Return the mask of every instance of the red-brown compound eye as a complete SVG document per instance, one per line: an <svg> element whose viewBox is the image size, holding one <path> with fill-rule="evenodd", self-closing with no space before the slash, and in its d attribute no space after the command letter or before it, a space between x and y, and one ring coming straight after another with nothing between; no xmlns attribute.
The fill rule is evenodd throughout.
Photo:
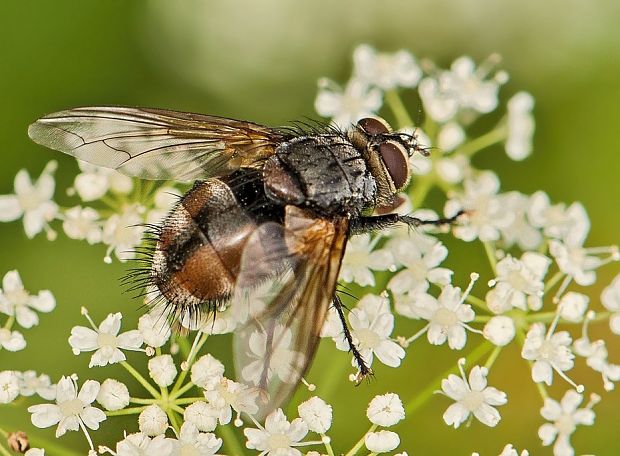
<svg viewBox="0 0 620 456"><path fill-rule="evenodd" d="M387 170L393 182L395 188L398 190L402 189L408 181L409 173L408 156L403 146L393 141L386 141L379 145L379 152Z"/></svg>
<svg viewBox="0 0 620 456"><path fill-rule="evenodd" d="M379 134L385 134L389 133L389 128L387 124L382 119L372 118L364 118L358 121L358 126L367 134L371 136Z"/></svg>

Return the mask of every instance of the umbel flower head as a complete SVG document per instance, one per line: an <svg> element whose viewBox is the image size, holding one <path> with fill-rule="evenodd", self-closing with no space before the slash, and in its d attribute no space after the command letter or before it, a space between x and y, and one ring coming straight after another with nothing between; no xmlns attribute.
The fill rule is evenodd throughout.
<svg viewBox="0 0 620 456"><path fill-rule="evenodd" d="M37 400L37 395L52 403L30 406L34 426L55 427L57 435L82 428L94 456L91 434L104 419L119 436L117 416L136 416L119 441L97 447L100 455L208 455L218 453L232 426L242 427L248 454L283 456L357 454L365 447L372 454L393 454L401 445L413 454L418 440L414 424L419 408L441 384L441 396L450 399L442 419L450 427L459 428L475 419L492 428L501 420L499 407L508 403L507 394L487 382L496 378L497 358L509 358L511 369L530 369L533 382L522 385L540 391L543 423L538 431L543 446L553 446L554 455L574 455L570 437L580 425L593 425L595 396L581 407L583 387L567 377L577 358L601 377L605 390L612 390L620 379L620 368L606 339L591 340L587 327L603 322L620 335L620 276L605 288L599 302L587 288L596 283L598 269L620 259L617 246L587 247L590 220L582 203L554 203L544 190L529 194L503 190L501 178L494 170L479 169L476 153L490 146L502 146L510 160L523 160L533 152L534 100L529 93L499 94L509 77L497 67L500 58L494 54L481 64L464 55L444 69L402 50L386 54L364 44L353 52L353 76L341 84L321 77L315 109L344 131L361 118L379 114L391 120L392 134L410 135L428 154L414 153L408 159L414 183L397 195L390 211L423 221L413 231L403 227L350 236L340 271L339 293L358 296L357 300L342 299L348 310L340 315L332 305L320 333L343 351L357 350L388 392L373 397L365 412L369 422L363 425L337 406L299 390L298 418L285 416L285 399L260 423L257 416L266 397L261 383L279 384L304 367L305 355L298 352L299 327L287 324L288 308L277 312L280 317L270 333L280 344L271 353L268 332L255 333L243 356L251 361L233 378L229 367L209 353L223 341L213 337L241 329L248 312L234 301L218 307L215 317L192 319L189 311L169 312L176 303L152 301L155 285L145 288L145 303L154 304L152 312L141 317L137 329L121 330L122 315L114 310L97 325L84 310L90 327L74 326L68 341L74 353L91 352L89 367L104 367L102 383L89 379L79 389L76 377L64 377L55 385L49 376L32 371L0 371L0 404ZM77 200L63 208L53 201L55 163L51 162L35 180L24 169L16 174L14 194L0 196L0 221L21 220L28 238L42 231L53 241L56 223L69 238L106 250L105 262L129 260L149 245L141 245L145 224L159 224L186 188L170 180L159 186L84 162L67 196ZM27 293L16 270L4 276L0 298L0 361L27 346L21 330L37 325L40 312L49 312L56 305L51 292ZM471 360L472 369L466 373L463 359L457 363L460 374L445 375L446 366L430 363L435 379L431 386L395 391L381 369L406 369L405 354L414 365L419 354L411 346L419 339L428 351L445 344ZM466 242L474 257L487 260L488 287L476 283L476 272L463 292L456 284L464 271L471 271L470 256L463 257L448 247L459 240ZM311 391L338 384L339 367L323 371L310 369L300 381ZM559 375L573 387L558 404L547 389ZM116 363L132 380L106 378L107 365ZM528 455L499 441L502 456ZM338 438L338 420L346 420L348 441ZM402 324L417 326L411 337L399 336ZM455 224L439 223L442 204L444 217L459 215ZM511 407L532 408L532 404L511 400ZM266 353L271 355L270 368L261 374ZM411 120L424 117L424 130ZM43 450L33 448L26 454L40 456ZM159 135L149 135L147 140L159 144ZM511 359L518 352L526 361ZM138 352L127 360L126 350ZM442 199L433 209L424 206ZM441 238L450 232L457 240ZM171 328L183 326L181 335ZM441 421L440 415L424 418Z"/></svg>

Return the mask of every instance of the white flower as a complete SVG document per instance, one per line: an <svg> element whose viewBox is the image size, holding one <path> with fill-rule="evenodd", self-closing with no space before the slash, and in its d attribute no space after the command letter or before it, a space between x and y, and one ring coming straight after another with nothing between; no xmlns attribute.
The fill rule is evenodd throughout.
<svg viewBox="0 0 620 456"><path fill-rule="evenodd" d="M31 448L25 452L24 455L27 456L44 456L45 454L45 450L40 448Z"/></svg>
<svg viewBox="0 0 620 456"><path fill-rule="evenodd" d="M16 371L5 370L0 372L0 404L6 404L12 402L18 396L20 391L19 384L19 378Z"/></svg>
<svg viewBox="0 0 620 456"><path fill-rule="evenodd" d="M228 424L232 418L232 410L234 409L238 415L243 412L252 415L258 413L258 407L256 403L259 393L256 388L250 388L245 385L223 377L211 390L204 391L204 395L216 416L221 424Z"/></svg>
<svg viewBox="0 0 620 456"><path fill-rule="evenodd" d="M448 183L453 184L460 183L465 178L470 178L472 175L472 169L470 165L469 157L462 154L456 154L449 156L440 158L436 163L435 166L437 173L440 178Z"/></svg>
<svg viewBox="0 0 620 456"><path fill-rule="evenodd" d="M95 209L87 207L83 208L78 205L64 212L63 230L70 239L85 240L90 244L101 242L102 236L102 230L98 223L99 218L99 214Z"/></svg>
<svg viewBox="0 0 620 456"><path fill-rule="evenodd" d="M141 242L144 231L144 227L142 224L142 218L140 214L144 208L138 205L131 205L126 207L122 213L112 215L105 223L103 230L103 234L102 241L109 246L104 261L108 263L112 261L110 255L113 250L118 259L123 262L128 260L134 258L135 254L133 250Z"/></svg>
<svg viewBox="0 0 620 456"><path fill-rule="evenodd" d="M465 210L468 214L466 222L452 228L455 236L468 242L478 238L482 241L491 241L498 240L500 236L500 230L510 225L514 218L514 214L509 213L503 205L497 194L500 184L498 177L491 171L483 171L475 178L466 178L463 184L464 193L448 201L444 208L444 212L447 217L453 216L460 210Z"/></svg>
<svg viewBox="0 0 620 456"><path fill-rule="evenodd" d="M206 432L212 431L216 428L217 422L217 415L214 414L214 408L209 406L205 401L196 401L185 408L183 417L185 422L191 423L195 425L199 431Z"/></svg>
<svg viewBox="0 0 620 456"><path fill-rule="evenodd" d="M391 367L398 367L405 355L403 348L390 339L394 324L394 317L389 308L389 304L386 298L370 294L367 294L360 300L355 308L351 310L348 316L352 336L355 344L365 362L370 366L375 355L383 363ZM348 351L350 347L344 336L341 328L339 334L333 337L339 350ZM352 365L357 366L354 359Z"/></svg>
<svg viewBox="0 0 620 456"><path fill-rule="evenodd" d="M497 80L484 80L487 75L487 71L481 66L477 69L472 59L466 56L462 56L454 61L451 66L450 71L445 71L440 74L439 79L441 90L445 93L449 94L457 100L458 104L461 109L472 109L480 113L487 113L492 111L497 107L498 101L497 96L499 85Z"/></svg>
<svg viewBox="0 0 620 456"><path fill-rule="evenodd" d="M402 402L397 394L393 393L388 393L383 395L378 395L373 398L369 404L366 414L371 423L385 427L391 427L405 418L405 413Z"/></svg>
<svg viewBox="0 0 620 456"><path fill-rule="evenodd" d="M11 331L5 328L0 328L0 347L13 352L21 350L26 347L26 342L23 336L20 332L16 331Z"/></svg>
<svg viewBox="0 0 620 456"><path fill-rule="evenodd" d="M322 434L326 433L331 426L332 420L332 407L320 398L316 396L312 397L298 406L299 415L304 421L306 423L309 430Z"/></svg>
<svg viewBox="0 0 620 456"><path fill-rule="evenodd" d="M191 371L191 380L195 385L208 390L215 388L219 383L223 376L225 369L224 365L218 360L210 354L202 355L192 366Z"/></svg>
<svg viewBox="0 0 620 456"><path fill-rule="evenodd" d="M63 376L57 385L56 398L56 404L42 404L30 406L27 410L32 413L31 420L36 427L45 428L58 424L55 435L58 439L68 431L78 431L81 425L86 434L86 427L93 430L99 429L99 423L106 419L105 413L99 409L90 405L95 399L99 391L100 385L98 381L88 380L82 385L81 391L77 392L77 383L72 378Z"/></svg>
<svg viewBox="0 0 620 456"><path fill-rule="evenodd" d="M608 353L604 339L591 342L588 335L587 329L589 321L595 318L595 312L589 311L583 325L582 333L582 337L576 340L573 345L576 354L586 358L586 364L596 372L601 373L604 389L609 392L615 388L614 382L620 381L620 365L612 364L608 362Z"/></svg>
<svg viewBox="0 0 620 456"><path fill-rule="evenodd" d="M486 294L486 301L490 309L495 313L502 313L515 308L525 311L529 309L538 310L542 307L542 299L544 287L543 280L551 263L550 259L538 253L532 252L525 252L519 260L508 255L496 264L497 277L491 282L496 286Z"/></svg>
<svg viewBox="0 0 620 456"><path fill-rule="evenodd" d="M392 277L386 288L397 294L408 292L422 284L433 283L439 285L446 285L450 283L452 271L446 268L438 267L447 256L448 252L447 248L439 241L423 242L419 236L402 239L391 239L388 247L393 253L396 261L405 268Z"/></svg>
<svg viewBox="0 0 620 456"><path fill-rule="evenodd" d="M125 354L120 349L137 351L140 350L143 342L141 334L138 330L132 330L119 334L122 316L120 312L113 314L109 314L97 328L88 315L86 315L94 329L81 326L76 326L72 328L69 342L75 355L85 351L95 351L90 360L89 367L98 366L103 366L120 362L126 359Z"/></svg>
<svg viewBox="0 0 620 456"><path fill-rule="evenodd" d="M501 202L507 212L514 214L511 223L501 228L502 240L506 247L512 247L515 243L523 250L535 250L541 243L542 239L542 235L538 229L531 224L527 215L531 205L531 198L528 196L516 191L511 191L500 195Z"/></svg>
<svg viewBox="0 0 620 456"><path fill-rule="evenodd" d="M588 309L589 297L583 294L571 291L562 296L558 304L558 308L562 319L576 323L582 321L586 310Z"/></svg>
<svg viewBox="0 0 620 456"><path fill-rule="evenodd" d="M529 451L523 449L521 453L520 453L514 448L512 444L507 444L503 449L499 456L529 456Z"/></svg>
<svg viewBox="0 0 620 456"><path fill-rule="evenodd" d="M590 221L583 205L577 201L568 207L563 203L551 205L548 195L544 192L540 191L535 193L531 196L530 205L528 212L528 217L531 223L535 227L542 228L545 236L560 240L571 246L581 246L583 243L590 229Z"/></svg>
<svg viewBox="0 0 620 456"><path fill-rule="evenodd" d="M146 345L156 348L164 345L168 340L171 334L170 326L165 315L159 314L156 312L150 312L140 316L138 323L138 329L140 332Z"/></svg>
<svg viewBox="0 0 620 456"><path fill-rule="evenodd" d="M613 313L609 321L611 330L616 334L620 334L620 274L613 279L611 284L604 289L601 295L601 302L607 310Z"/></svg>
<svg viewBox="0 0 620 456"><path fill-rule="evenodd" d="M547 333L545 331L545 325L542 323L534 323L528 332L523 345L521 356L525 359L530 361L534 361L532 368L532 378L535 383L545 382L548 386L552 384L554 370L561 376L574 385L566 376L563 372L571 369L574 364L574 355L570 348L572 341L570 334L566 331L561 331L553 334L553 331L557 322L557 317L556 321L552 324Z"/></svg>
<svg viewBox="0 0 620 456"><path fill-rule="evenodd" d="M488 370L484 367L474 366L470 372L469 382L463 370L464 359L460 359L458 364L461 376L450 374L447 379L442 380L441 386L444 394L456 401L444 413L443 418L446 424L457 428L473 414L480 422L488 426L493 427L497 425L501 418L500 414L494 407L506 404L507 400L506 394L493 387L487 387L487 380Z"/></svg>
<svg viewBox="0 0 620 456"><path fill-rule="evenodd" d="M165 411L161 409L158 405L153 404L146 407L140 414L138 418L138 422L140 431L145 434L152 437L153 436L164 434L168 426L168 418Z"/></svg>
<svg viewBox="0 0 620 456"><path fill-rule="evenodd" d="M37 376L36 372L32 370L28 370L18 374L19 380L20 395L28 397L37 394L44 399L48 400L52 400L55 398L56 390L56 385L52 385L51 381L49 376L44 374Z"/></svg>
<svg viewBox="0 0 620 456"><path fill-rule="evenodd" d="M441 71L437 77L429 77L422 80L419 86L419 93L424 105L426 113L437 122L443 123L454 117L458 111L463 109L475 111L479 113L487 113L493 111L497 106L498 102L497 95L499 84L505 82L500 74L496 74L494 80L486 80L489 64L481 66L477 69L471 58L464 56L457 59L452 63L450 71Z"/></svg>
<svg viewBox="0 0 620 456"><path fill-rule="evenodd" d="M103 196L110 190L116 193L127 194L133 189L133 183L131 178L111 169L97 166L84 161L78 160L78 165L82 172L76 176L74 183L75 190L83 201L91 201L99 199Z"/></svg>
<svg viewBox="0 0 620 456"><path fill-rule="evenodd" d="M516 332L515 324L511 317L504 316L493 316L486 324L483 330L483 336L497 346L505 346L513 340Z"/></svg>
<svg viewBox="0 0 620 456"><path fill-rule="evenodd" d="M247 428L243 430L247 439L246 448L260 450L264 456L301 456L301 452L293 447L298 446L300 442L308 433L308 428L304 420L298 418L289 423L281 409L277 409L266 417L264 429Z"/></svg>
<svg viewBox="0 0 620 456"><path fill-rule="evenodd" d="M218 438L213 433L201 433L195 425L191 423L185 423L181 426L176 451L179 456L189 456L193 455L200 456L208 456L216 454L222 445L222 439Z"/></svg>
<svg viewBox="0 0 620 456"><path fill-rule="evenodd" d="M172 356L168 354L163 354L165 355L156 356L148 360L148 366L149 374L158 386L162 387L166 387L172 384L177 374L177 370Z"/></svg>
<svg viewBox="0 0 620 456"><path fill-rule="evenodd" d="M146 223L151 224L161 224L172 208L179 200L182 194L178 189L168 186L164 186L157 190L154 196L154 207L146 214Z"/></svg>
<svg viewBox="0 0 620 456"><path fill-rule="evenodd" d="M47 223L54 219L58 211L58 206L52 199L54 193L55 185L53 174L57 166L56 161L50 161L44 169L38 180L33 183L28 172L24 169L20 170L15 177L14 185L15 195L0 195L0 221L6 222L15 220L23 216L23 223L25 232L28 238L32 238L44 229L48 230L48 237L53 237L54 233Z"/></svg>
<svg viewBox="0 0 620 456"><path fill-rule="evenodd" d="M176 443L173 439L167 438L163 435L158 435L152 438L140 432L128 435L121 441L116 444L116 452L117 456L173 456L175 449Z"/></svg>
<svg viewBox="0 0 620 456"><path fill-rule="evenodd" d="M430 299L435 299L427 293L429 287L428 283L421 283L413 289L403 294L394 294L393 297L395 311L399 314L412 319L420 319L419 308L420 304Z"/></svg>
<svg viewBox="0 0 620 456"><path fill-rule="evenodd" d="M368 450L374 453L385 453L396 449L400 444L400 438L395 432L384 430L377 432L372 432L365 435L365 445Z"/></svg>
<svg viewBox="0 0 620 456"><path fill-rule="evenodd" d="M372 270L383 271L387 270L393 265L394 261L391 251L384 249L379 249L373 250L379 238L372 240L370 234L365 233L360 235L354 236L348 241L345 255L342 262L339 279L348 283L354 282L362 286L375 286L375 281Z"/></svg>
<svg viewBox="0 0 620 456"><path fill-rule="evenodd" d="M96 399L107 411L114 411L122 409L129 405L130 399L129 392L127 386L123 383L111 378L107 378L102 384Z"/></svg>
<svg viewBox="0 0 620 456"><path fill-rule="evenodd" d="M353 72L354 76L359 78L369 84L374 85L384 90L388 90L397 87L414 87L419 81L423 73L416 63L414 58L409 52L402 50L392 54L382 53L377 53L375 49L368 45L360 45L355 49L353 54L354 68Z"/></svg>
<svg viewBox="0 0 620 456"><path fill-rule="evenodd" d="M250 361L244 366L241 372L241 376L245 381L260 385L262 380L263 367L268 363L266 371L267 382L275 377L286 383L290 383L298 378L303 368L303 364L305 359L305 355L289 348L293 342L293 335L291 329L281 324L277 324L274 328L273 333L269 335L263 330L257 330L253 331L248 340L248 345L250 352L248 353ZM272 339L279 342L273 351L267 349L272 343Z"/></svg>
<svg viewBox="0 0 620 456"><path fill-rule="evenodd" d="M594 423L595 415L591 408L600 399L594 394L589 404L584 408L578 408L584 397L573 390L568 390L565 394L560 403L550 398L546 398L543 406L540 411L542 417L551 422L542 425L538 430L538 434L541 439L544 446L549 446L555 441L553 452L554 456L574 456L574 451L570 442L570 436L575 432L577 425L591 425Z"/></svg>
<svg viewBox="0 0 620 456"><path fill-rule="evenodd" d="M551 255L553 255L561 271L574 279L577 284L584 286L592 285L596 279L595 269L602 265L602 261L598 256L588 255L588 249L576 246L571 246L558 241L552 240L549 244L549 248Z"/></svg>
<svg viewBox="0 0 620 456"><path fill-rule="evenodd" d="M444 152L448 152L452 151L462 144L466 137L464 130L457 122L449 122L441 127L438 134L437 141L437 147Z"/></svg>
<svg viewBox="0 0 620 456"><path fill-rule="evenodd" d="M343 91L334 83L328 79L324 78L319 81L319 90L315 103L315 110L320 116L332 118L333 123L341 127L347 127L356 122L362 118L372 116L379 110L382 104L382 95L380 90L376 88L370 88L365 82L351 77Z"/></svg>
<svg viewBox="0 0 620 456"><path fill-rule="evenodd" d="M416 307L418 315L429 322L421 331L407 341L409 343L426 331L428 341L434 345L441 345L447 341L451 349L462 349L465 345L467 338L466 329L474 330L465 323L472 322L476 315L470 305L463 303L466 297L473 286L474 279L463 294L460 288L449 285L445 285L438 299L426 294Z"/></svg>
<svg viewBox="0 0 620 456"><path fill-rule="evenodd" d="M14 316L18 324L25 328L30 328L38 324L39 318L37 314L34 310L47 313L52 311L55 307L56 303L53 294L48 290L42 290L35 296L31 295L25 290L18 271L13 270L6 273L2 281L3 288L0 292L0 312L4 313L10 316Z"/></svg>
<svg viewBox="0 0 620 456"><path fill-rule="evenodd" d="M532 139L534 132L535 125L532 110L534 106L534 100L531 94L522 91L514 95L507 103L507 120L508 136L506 142L506 153L512 159L518 161L522 160L529 156L532 150Z"/></svg>

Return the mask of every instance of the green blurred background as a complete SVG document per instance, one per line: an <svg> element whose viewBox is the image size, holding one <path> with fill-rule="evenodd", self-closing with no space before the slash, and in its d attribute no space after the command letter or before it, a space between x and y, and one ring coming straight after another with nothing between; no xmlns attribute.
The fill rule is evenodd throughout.
<svg viewBox="0 0 620 456"><path fill-rule="evenodd" d="M477 156L476 165L499 173L505 190L517 189L528 194L544 188L555 201L583 201L593 222L588 245L608 245L618 242L620 178L620 4L615 0L603 1L567 0L503 2L488 0L417 1L293 2L283 0L247 1L40 1L2 0L0 7L0 135L1 141L0 194L12 193L14 173L25 166L37 177L47 160L59 159L58 190L70 186L78 168L71 159L32 144L26 135L27 124L43 114L69 107L100 104L137 105L209 113L276 125L305 116L317 117L313 109L317 78L325 75L343 83L350 75L352 50L358 43L368 43L385 52L403 48L446 67L455 58L466 53L479 61L498 51L511 78L501 92L503 101L518 90L529 90L536 98L535 154L523 163L510 162L498 145ZM120 368L87 369L88 356L74 358L66 341L72 326L85 323L78 309L86 305L97 322L112 311L123 311L125 329L140 316L137 303L119 292L117 281L124 266L103 264L104 248L66 239L61 232L57 241L48 242L43 234L29 242L20 223L0 224L0 273L17 268L28 290L51 289L58 300L57 310L42 317L40 326L23 332L28 342L27 350L17 353L0 352L0 369L33 369L50 374L55 382L60 375L77 371L81 379L115 377L131 382ZM495 430L476 423L456 431L446 426L440 417L450 401L437 396L396 428L409 454L497 454L507 442L537 454L550 454L550 449L541 447L535 431L543 421L538 414L540 399L515 348L504 352L490 374L490 382L509 394L509 404L500 409L503 419ZM375 382L355 388L346 380L349 356L324 341L308 378L319 385L318 393L334 406L333 440L336 448L346 452L366 429L365 407L373 394L396 391L405 403L456 360L458 354L422 343L414 345L399 370L378 366ZM604 392L594 428L580 428L572 438L577 451L611 456L619 453L618 418L619 394ZM481 248L447 240L451 249L448 266L456 269L456 282L463 284L472 270L488 273ZM32 430L27 411L22 406L0 409L0 425L31 430L33 436L53 437L53 430ZM599 282L589 290L596 309L600 292L619 270L615 264L599 272ZM571 376L601 392L601 381L580 363ZM224 358L230 356L228 337L211 338L207 349ZM106 421L95 442L122 438L113 421ZM84 437L72 432L59 442L76 449L85 449ZM620 361L617 337L609 339L610 361ZM558 399L567 387L558 381L551 394ZM414 326L401 323L394 334L409 334ZM605 325L593 329L593 336L607 336ZM62 204L76 203L58 191L57 200ZM341 372L334 384L324 378L333 371ZM126 422L130 432L135 430L135 419ZM465 252L474 254L463 263ZM140 390L133 382L130 391Z"/></svg>

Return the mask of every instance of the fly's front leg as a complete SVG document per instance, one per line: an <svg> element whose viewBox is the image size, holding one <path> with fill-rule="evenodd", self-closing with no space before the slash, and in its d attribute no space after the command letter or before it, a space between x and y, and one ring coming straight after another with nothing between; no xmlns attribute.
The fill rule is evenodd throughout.
<svg viewBox="0 0 620 456"><path fill-rule="evenodd" d="M372 370L365 362L354 342L346 321L345 314L344 316L342 300L335 294L333 301L333 305L336 310L342 325L344 336L349 346L350 352L352 353L357 365L359 371L356 378L356 384L358 384L366 377L373 374Z"/></svg>
<svg viewBox="0 0 620 456"><path fill-rule="evenodd" d="M456 222L460 216L467 212L462 210L451 217L447 218L442 218L431 220L424 220L407 215L393 214L388 214L375 216L361 217L351 220L350 228L351 234L360 234L372 232L393 227L399 223L403 223L411 228L430 225L435 226L449 225Z"/></svg>

